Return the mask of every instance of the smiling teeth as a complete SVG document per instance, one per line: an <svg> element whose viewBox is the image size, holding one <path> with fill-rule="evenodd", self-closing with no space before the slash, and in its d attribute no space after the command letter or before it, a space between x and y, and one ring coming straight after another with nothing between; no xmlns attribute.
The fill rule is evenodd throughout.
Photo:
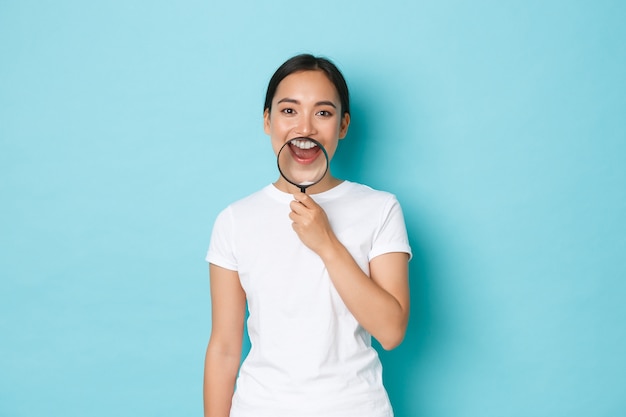
<svg viewBox="0 0 626 417"><path fill-rule="evenodd" d="M301 149L310 149L317 146L315 143L309 140L302 140L296 139L298 140L292 140L291 143L295 146Z"/></svg>

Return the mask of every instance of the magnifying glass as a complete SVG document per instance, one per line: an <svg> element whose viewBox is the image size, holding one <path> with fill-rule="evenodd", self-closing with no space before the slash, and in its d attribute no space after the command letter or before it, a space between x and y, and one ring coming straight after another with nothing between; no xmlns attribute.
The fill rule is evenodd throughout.
<svg viewBox="0 0 626 417"><path fill-rule="evenodd" d="M314 139L303 137L298 137L290 140L283 145L278 153L277 160L278 169L282 177L288 182L300 188L301 192L305 193L307 188L317 183L322 180L329 168L329 162L328 155L323 145Z"/></svg>

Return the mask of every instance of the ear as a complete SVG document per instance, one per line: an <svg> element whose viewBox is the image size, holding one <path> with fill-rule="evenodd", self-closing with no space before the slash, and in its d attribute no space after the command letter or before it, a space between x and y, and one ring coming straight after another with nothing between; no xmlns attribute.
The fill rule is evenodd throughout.
<svg viewBox="0 0 626 417"><path fill-rule="evenodd" d="M269 135L270 133L270 113L269 109L265 109L263 116L264 120L264 129L265 133Z"/></svg>
<svg viewBox="0 0 626 417"><path fill-rule="evenodd" d="M345 112L340 123L339 139L344 139L347 134L349 125L350 123L350 114Z"/></svg>

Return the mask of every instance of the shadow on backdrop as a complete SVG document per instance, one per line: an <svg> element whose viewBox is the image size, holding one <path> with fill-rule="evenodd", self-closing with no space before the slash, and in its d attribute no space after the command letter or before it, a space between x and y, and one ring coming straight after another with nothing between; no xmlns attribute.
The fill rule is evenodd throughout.
<svg viewBox="0 0 626 417"><path fill-rule="evenodd" d="M419 396L422 391L419 386L421 365L427 355L427 351L431 346L431 337L435 307L431 303L433 298L432 271L428 261L429 257L425 242L420 240L421 235L416 212L406 207L405 214L413 257L410 263L410 281L411 309L410 318L405 338L401 345L392 351L386 351L376 343L375 344L380 356L384 370L383 379L395 411L395 417L416 417L422 415L419 409Z"/></svg>
<svg viewBox="0 0 626 417"><path fill-rule="evenodd" d="M429 263L431 247L421 219L419 207L410 206L405 199L398 195L404 214L413 255L410 266L411 313L406 335L402 345L391 351L385 351L374 339L373 344L379 353L384 369L383 379L393 406L396 417L415 417L421 415L419 395L422 391L419 386L419 373L427 351L431 348L435 308L431 302L435 298L433 280L433 266ZM360 88L359 91L368 91L363 95L353 95L351 105L351 123L348 136L343 140L332 162L333 172L337 177L363 183L372 187L395 192L388 188L394 181L383 167L393 164L389 161L380 161L380 157L385 159L389 143L381 143L392 139L385 135L391 130L384 125L395 122L394 117L380 117L379 107L385 107L385 103L392 103L397 94L392 94L393 87L388 91L378 91L374 88ZM401 120L413 120L412 115L406 113L416 109L398 109L396 105L386 107ZM418 132L406 131L412 141L418 141ZM376 86L374 82L361 80L362 84ZM409 171L410 166L398 169ZM402 192L414 193L413 189Z"/></svg>

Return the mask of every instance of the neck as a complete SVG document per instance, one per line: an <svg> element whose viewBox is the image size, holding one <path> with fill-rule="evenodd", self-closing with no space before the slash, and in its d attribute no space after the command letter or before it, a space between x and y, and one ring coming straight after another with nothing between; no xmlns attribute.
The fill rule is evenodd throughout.
<svg viewBox="0 0 626 417"><path fill-rule="evenodd" d="M321 181L307 188L305 192L308 194L316 194L324 192L329 190L335 187L343 182L343 180L336 178L329 174L327 174ZM275 187L280 190L287 193L293 194L301 192L300 188L288 182L281 176L280 176L274 184Z"/></svg>

